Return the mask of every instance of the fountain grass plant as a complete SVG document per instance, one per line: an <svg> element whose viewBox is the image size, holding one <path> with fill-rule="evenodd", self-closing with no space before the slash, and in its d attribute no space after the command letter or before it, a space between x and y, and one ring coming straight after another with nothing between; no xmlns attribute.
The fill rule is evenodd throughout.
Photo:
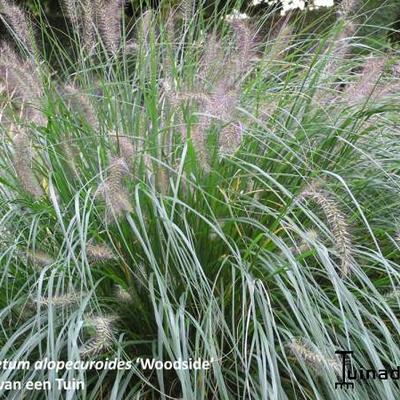
<svg viewBox="0 0 400 400"><path fill-rule="evenodd" d="M133 360L132 368L116 370L77 369L47 370L0 369L0 381L51 381L50 391L1 390L2 398L67 399L397 399L400 395L398 384L390 379L355 383L354 391L334 389L340 370L335 350L353 349L358 364L376 369L400 365L399 324L400 246L399 235L399 85L397 53L368 50L369 56L350 56L357 45L358 13L342 4L337 23L316 38L292 28L293 15L283 17L276 26L269 26L269 19L250 20L229 17L224 10L204 14L202 6L192 7L190 2L154 11L142 4L142 17L131 23L124 18L122 1L94 2L65 0L64 8L71 28L67 38L55 34L43 15L32 23L20 10L14 19L2 11L1 17L11 31L14 41L1 44L0 243L0 360L26 361ZM202 359L213 360L210 370L144 370L135 361L137 357L169 361ZM55 379L84 380L85 390L58 391ZM15 7L10 1L3 0L2 7ZM16 26L13 21L21 18L25 22Z"/></svg>

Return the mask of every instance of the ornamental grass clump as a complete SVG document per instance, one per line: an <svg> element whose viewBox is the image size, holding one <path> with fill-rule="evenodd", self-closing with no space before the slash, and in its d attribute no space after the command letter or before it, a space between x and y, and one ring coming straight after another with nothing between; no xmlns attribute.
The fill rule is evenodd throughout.
<svg viewBox="0 0 400 400"><path fill-rule="evenodd" d="M400 126L398 109L398 50L387 42L385 52L360 36L365 21L354 1L316 13L308 8L307 19L299 7L281 17L279 8L261 16L193 2L162 2L160 8L150 8L150 2L92 1L63 1L66 23L62 36L35 5L32 20L39 39L31 52L16 29L2 41L0 64L0 294L1 351L3 359L102 362L131 363L133 368L68 370L68 374L49 370L0 370L0 381L50 381L51 392L31 391L28 398L127 399L392 399L400 398L400 390L395 380L354 381L353 391L335 390L340 366L334 355L336 350L352 350L358 364L377 370L400 361L398 303L400 253L398 237ZM166 366L197 359L211 364L209 369L142 368L138 358ZM57 381L61 376L85 382L85 391L59 391ZM19 398L25 394L0 387L0 398ZM243 12L249 2L236 3Z"/></svg>

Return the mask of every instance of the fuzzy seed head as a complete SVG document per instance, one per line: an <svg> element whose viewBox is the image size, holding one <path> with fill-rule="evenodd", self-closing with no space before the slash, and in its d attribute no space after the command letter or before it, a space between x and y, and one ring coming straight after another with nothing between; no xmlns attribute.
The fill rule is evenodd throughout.
<svg viewBox="0 0 400 400"><path fill-rule="evenodd" d="M79 1L77 0L63 0L62 3L63 10L66 15L71 21L72 24L74 28L76 28L80 26L79 9Z"/></svg>
<svg viewBox="0 0 400 400"><path fill-rule="evenodd" d="M50 298L42 297L38 299L36 298L32 298L33 303L42 306L46 307L63 308L68 308L73 306L77 304L80 298L75 294L70 293L72 294L67 294L58 296L54 296Z"/></svg>
<svg viewBox="0 0 400 400"><path fill-rule="evenodd" d="M106 202L106 219L109 223L116 222L114 221L133 210L129 201L129 197L123 183L123 179L130 171L123 158L113 158L110 163L108 175L105 181L98 187L98 195Z"/></svg>
<svg viewBox="0 0 400 400"><path fill-rule="evenodd" d="M124 0L97 0L99 3L96 10L97 16L97 22L100 33L106 49L109 53L114 54L118 51L121 38L121 22L123 9L126 1Z"/></svg>
<svg viewBox="0 0 400 400"><path fill-rule="evenodd" d="M336 246L341 258L341 266L340 271L342 276L344 277L348 276L354 262L352 254L352 242L348 224L347 225L346 217L342 212L334 200L331 199L327 192L323 191L315 185L311 185L300 194L300 200L311 200L319 206L325 215L331 230Z"/></svg>
<svg viewBox="0 0 400 400"><path fill-rule="evenodd" d="M193 13L195 9L195 1L193 0L181 0L180 8L181 10L183 20L185 23L189 23L191 20L193 16Z"/></svg>
<svg viewBox="0 0 400 400"><path fill-rule="evenodd" d="M235 59L235 74L239 76L247 71L251 64L251 63L255 56L255 35L250 28L247 20L243 19L233 19L230 23L236 35L236 43L237 53Z"/></svg>
<svg viewBox="0 0 400 400"><path fill-rule="evenodd" d="M74 85L70 84L64 87L64 91L67 96L67 104L71 109L71 111L76 112L83 116L91 127L97 132L99 128L99 122L95 111L92 105L88 96L81 90Z"/></svg>
<svg viewBox="0 0 400 400"><path fill-rule="evenodd" d="M330 57L326 67L325 72L328 77L335 75L337 71L340 67L342 63L348 56L350 52L351 48L351 43L353 39L357 29L353 23L346 20L344 29L340 33L338 37L335 40L330 53Z"/></svg>
<svg viewBox="0 0 400 400"><path fill-rule="evenodd" d="M342 370L341 365L338 360L334 359L328 359L318 352L312 350L306 340L302 338L295 338L286 345L291 354L299 360L303 362L313 370L318 375L323 373L326 368L332 369L336 374L340 375Z"/></svg>
<svg viewBox="0 0 400 400"><path fill-rule="evenodd" d="M372 95L375 89L381 75L382 75L386 60L385 58L370 58L365 64L360 77L358 81L354 83L347 86L343 94L344 96L344 100L349 104L353 104L365 101ZM377 90L377 94L379 94L379 90Z"/></svg>
<svg viewBox="0 0 400 400"><path fill-rule="evenodd" d="M11 0L0 0L0 14L3 15L12 32L17 38L32 55L36 46L35 41L32 24L26 13Z"/></svg>
<svg viewBox="0 0 400 400"><path fill-rule="evenodd" d="M115 341L115 329L114 324L119 318L115 316L96 316L91 318L86 321L88 325L89 325L95 329L95 334L89 341L85 343L81 349L80 353L82 358L91 358L97 355L105 352L109 350L112 346Z"/></svg>
<svg viewBox="0 0 400 400"><path fill-rule="evenodd" d="M342 0L338 8L338 9L337 13L339 18L346 18L350 17L355 14L360 6L360 0Z"/></svg>
<svg viewBox="0 0 400 400"><path fill-rule="evenodd" d="M96 44L96 20L95 9L99 7L97 0L82 0L82 27L83 41L85 49L89 54L93 54L95 50Z"/></svg>
<svg viewBox="0 0 400 400"><path fill-rule="evenodd" d="M125 136L118 135L113 132L110 135L112 141L118 149L121 156L125 162L128 167L132 166L136 152L135 147L129 137Z"/></svg>
<svg viewBox="0 0 400 400"><path fill-rule="evenodd" d="M12 99L20 102L20 107L25 113L25 117L29 122L33 122L39 125L43 126L47 125L47 119L41 111L41 100L43 97L43 88L37 71L35 67L32 63L22 59L7 43L1 43L0 48L0 80L4 81L7 94Z"/></svg>
<svg viewBox="0 0 400 400"><path fill-rule="evenodd" d="M53 264L54 263L54 259L48 254L42 251L35 250L34 252L30 250L26 252L26 256L29 262L33 264L34 267L39 268L43 268Z"/></svg>
<svg viewBox="0 0 400 400"><path fill-rule="evenodd" d="M130 293L124 288L120 285L116 285L115 290L115 296L118 302L128 304L132 302L132 297Z"/></svg>
<svg viewBox="0 0 400 400"><path fill-rule="evenodd" d="M13 141L14 153L14 166L22 188L27 193L32 196L33 199L38 199L44 195L43 189L39 184L37 179L33 171L32 166L33 157L32 157L30 140L24 131L20 131L15 136Z"/></svg>
<svg viewBox="0 0 400 400"><path fill-rule="evenodd" d="M229 156L234 154L240 146L242 141L243 135L243 126L239 123L231 123L221 129L219 137L219 150L221 156Z"/></svg>
<svg viewBox="0 0 400 400"><path fill-rule="evenodd" d="M104 244L100 244L90 243L86 246L86 251L88 258L91 262L98 263L100 263L115 260L116 258L115 254L113 252L110 247Z"/></svg>

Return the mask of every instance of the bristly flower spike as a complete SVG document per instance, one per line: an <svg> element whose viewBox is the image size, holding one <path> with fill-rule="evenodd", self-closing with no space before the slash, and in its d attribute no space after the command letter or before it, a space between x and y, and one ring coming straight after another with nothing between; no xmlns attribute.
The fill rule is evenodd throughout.
<svg viewBox="0 0 400 400"><path fill-rule="evenodd" d="M301 361L305 363L309 367L318 375L323 374L324 370L328 368L332 369L336 374L340 375L342 371L341 365L338 360L325 358L322 354L313 350L304 338L293 338L286 346L291 354Z"/></svg>
<svg viewBox="0 0 400 400"><path fill-rule="evenodd" d="M36 200L42 197L44 194L43 190L38 181L33 171L32 166L33 158L32 156L30 139L24 131L20 130L14 137L13 145L14 149L14 166L22 188L27 193L32 196L32 198Z"/></svg>
<svg viewBox="0 0 400 400"><path fill-rule="evenodd" d="M36 53L36 44L32 24L30 20L24 10L23 10L12 1L10 0L0 0L0 14L3 15L12 32L28 51L33 55Z"/></svg>
<svg viewBox="0 0 400 400"><path fill-rule="evenodd" d="M121 24L122 14L126 0L96 0L100 3L97 7L96 13L97 15L97 22L100 33L106 49L109 53L114 54L118 51L121 39Z"/></svg>
<svg viewBox="0 0 400 400"><path fill-rule="evenodd" d="M106 221L110 223L114 222L119 218L133 210L130 203L128 194L124 186L123 181L124 177L129 174L129 169L124 159L122 158L114 158L110 160L108 175L106 179L99 187L97 193L106 203Z"/></svg>
<svg viewBox="0 0 400 400"><path fill-rule="evenodd" d="M80 351L81 358L90 358L107 351L110 349L115 341L115 329L114 324L119 318L113 315L111 316L97 316L90 318L86 321L88 325L92 326L95 330L95 334L89 341L85 343Z"/></svg>
<svg viewBox="0 0 400 400"><path fill-rule="evenodd" d="M341 259L341 264L340 271L342 276L344 277L348 276L354 263L354 260L352 254L352 242L348 224L346 220L346 217L342 212L334 200L333 201L327 193L319 188L316 184L313 184L308 187L300 194L299 198L305 200L307 199L312 201L320 207L326 216L334 238L337 250L339 252Z"/></svg>

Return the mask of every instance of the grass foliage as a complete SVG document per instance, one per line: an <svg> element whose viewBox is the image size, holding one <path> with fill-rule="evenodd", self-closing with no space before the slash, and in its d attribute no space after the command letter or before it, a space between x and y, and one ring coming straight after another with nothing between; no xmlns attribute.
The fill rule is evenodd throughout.
<svg viewBox="0 0 400 400"><path fill-rule="evenodd" d="M98 7L84 0L77 9L65 0L65 13L71 27L68 37L60 38L42 16L33 23L7 0L0 1L10 11L0 15L12 33L15 41L1 44L0 241L0 360L89 360L153 358L161 360L214 359L211 370L146 370L94 371L0 370L0 380L27 380L85 379L84 391L15 392L2 390L2 398L97 399L397 399L400 395L398 384L393 380L357 382L353 391L335 391L338 368L335 349L352 349L360 365L377 368L400 365L399 330L399 167L399 66L397 53L362 47L364 56L350 56L360 45L356 38L360 23L354 1L342 2L335 25L317 36L295 31L285 16L272 27L268 16L253 20L230 19L219 9L206 18L201 6L193 8L188 0L180 7L158 11L143 10L141 18L132 22L122 19L123 1L113 1Z"/></svg>

